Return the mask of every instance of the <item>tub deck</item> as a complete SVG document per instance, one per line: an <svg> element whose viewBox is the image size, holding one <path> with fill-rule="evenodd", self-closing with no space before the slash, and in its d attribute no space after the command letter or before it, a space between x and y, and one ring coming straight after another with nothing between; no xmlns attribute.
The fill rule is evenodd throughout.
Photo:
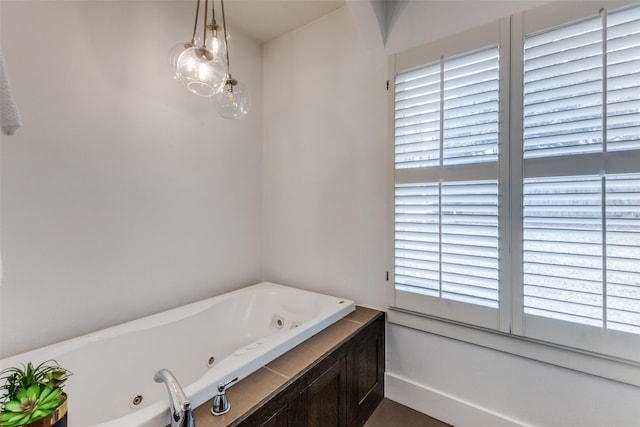
<svg viewBox="0 0 640 427"><path fill-rule="evenodd" d="M304 373L314 364L357 333L361 329L376 318L381 312L377 310L356 306L356 310L278 358L258 370L230 388L227 392L231 408L227 414L220 416L214 416L210 414L212 399L206 402L194 410L195 419L197 427L219 427L234 426L241 422L262 406L266 402Z"/></svg>

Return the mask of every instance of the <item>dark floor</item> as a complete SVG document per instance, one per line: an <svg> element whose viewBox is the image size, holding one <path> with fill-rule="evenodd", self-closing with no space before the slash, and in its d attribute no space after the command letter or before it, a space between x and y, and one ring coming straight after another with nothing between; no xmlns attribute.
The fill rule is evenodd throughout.
<svg viewBox="0 0 640 427"><path fill-rule="evenodd" d="M364 427L450 427L449 425L421 413L391 400L385 398L380 404L369 419L364 425Z"/></svg>

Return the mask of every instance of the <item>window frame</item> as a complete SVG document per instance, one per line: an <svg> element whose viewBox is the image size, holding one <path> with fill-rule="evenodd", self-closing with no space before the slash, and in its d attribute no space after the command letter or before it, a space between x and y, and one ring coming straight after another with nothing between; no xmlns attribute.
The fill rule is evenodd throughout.
<svg viewBox="0 0 640 427"><path fill-rule="evenodd" d="M513 304L513 326L512 333L527 338L543 342L556 343L564 347L640 364L640 335L625 334L611 329L604 331L594 327L588 327L570 322L524 313L523 258L523 184L525 178L556 176L576 176L593 175L605 170L608 175L638 170L637 150L631 151L610 151L551 157L522 157L516 167L512 167L512 191L520 191L512 194L512 210L515 220L512 229L521 234L512 240L513 273L514 292L517 296ZM523 41L527 35L598 17L601 10L613 11L639 2L618 2L612 5L593 2L587 2L573 8L564 3L554 4L517 15L512 24L512 30L516 38ZM523 93L524 60L512 61L511 79L518 91L513 90L511 116L519 118L512 125L512 136L511 141L513 152L523 153ZM524 43L514 43L514 57L523 58ZM568 166L568 159L579 157L580 163L573 162ZM603 119L603 134L606 135L606 119ZM603 95L606 103L606 91ZM517 75L517 81L512 80Z"/></svg>
<svg viewBox="0 0 640 427"><path fill-rule="evenodd" d="M392 78L390 79L391 111L394 111L395 93L395 70L408 70L427 64L453 58L465 53L478 51L493 46L499 46L499 74L503 75L510 61L509 19L507 18L457 35L440 42L433 43L400 53L392 56ZM390 294L392 299L391 306L401 306L417 312L436 314L437 316L467 324L473 324L508 332L510 328L508 310L471 305L451 300L443 300L424 295L396 290L393 279ZM395 195L395 183L438 182L439 179L452 177L457 181L471 178L476 179L495 179L499 183L505 180L509 173L509 145L502 140L508 135L509 121L501 119L499 123L499 156L497 162L446 166L442 165L431 168L411 168L396 170L393 165L391 194ZM506 269L499 266L499 307L508 307L511 303ZM499 78L499 110L508 109L509 99L509 91L508 80ZM498 244L500 265L509 261L509 253L507 245L507 236L499 235ZM498 229L503 229L508 225L509 217L508 209L504 205L499 213ZM391 218L395 216L394 202L391 201ZM392 223L391 236L391 247L394 247L393 241L394 231ZM394 125L390 130L392 142L394 138ZM392 253L390 266L394 266L394 253ZM392 276L396 268L391 268Z"/></svg>
<svg viewBox="0 0 640 427"><path fill-rule="evenodd" d="M500 90L507 92L506 103L501 102L500 109L508 112L500 117L500 134L498 168L498 183L502 188L499 197L501 203L499 244L500 252L500 297L497 328L477 320L480 316L469 309L470 304L447 301L441 309L428 302L425 309L423 298L416 298L415 294L403 295L395 289L394 235L395 220L389 221L388 238L389 258L387 297L390 322L528 358L634 385L640 387L640 360L606 354L606 338L600 347L581 347L566 338L576 334L574 325L563 326L555 340L545 333L539 334L538 329L554 330L557 322L540 321L530 322L523 308L524 289L522 285L523 209L522 205L523 195L524 163L522 154L522 133L523 43L525 35L573 22L597 15L603 5L609 10L636 3L628 1L600 3L590 1L577 4L562 2L549 4L449 38L390 56L389 67L389 102L391 118L388 140L394 141L395 70L404 70L428 63L429 59L450 56L489 46L487 35L497 30L502 35L500 43L500 69L502 74L504 56L507 64L507 78L500 77ZM394 142L390 146L389 218L393 219L395 212L395 185ZM634 162L622 152L616 153L615 161L618 169L624 170ZM584 157L588 163L596 164L602 161L600 153ZM451 310L460 310L461 304L464 315L451 314ZM507 204L502 198L502 191L508 191ZM538 159L527 159L533 164ZM420 177L420 172L409 172ZM501 268L507 262L510 268ZM560 156L554 161L563 162Z"/></svg>

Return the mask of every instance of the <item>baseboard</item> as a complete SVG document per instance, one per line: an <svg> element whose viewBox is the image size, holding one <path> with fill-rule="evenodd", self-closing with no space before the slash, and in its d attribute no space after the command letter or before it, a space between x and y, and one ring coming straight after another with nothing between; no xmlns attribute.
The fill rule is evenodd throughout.
<svg viewBox="0 0 640 427"><path fill-rule="evenodd" d="M385 397L442 421L457 427L510 427L523 426L523 424L456 398L387 372L385 378Z"/></svg>

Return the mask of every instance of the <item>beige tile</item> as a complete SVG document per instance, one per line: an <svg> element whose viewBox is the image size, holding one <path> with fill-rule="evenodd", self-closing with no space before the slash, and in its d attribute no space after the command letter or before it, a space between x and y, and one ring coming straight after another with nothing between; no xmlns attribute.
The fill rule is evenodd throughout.
<svg viewBox="0 0 640 427"><path fill-rule="evenodd" d="M303 371L320 357L328 352L360 328L361 324L352 321L340 320L328 328L320 332L313 337L266 365L270 369L283 375L289 378L293 378Z"/></svg>
<svg viewBox="0 0 640 427"><path fill-rule="evenodd" d="M215 416L211 415L210 410L212 404L212 400L209 401L197 408L194 412L197 427L220 427L229 425L235 420L243 415L255 406L260 404L275 391L279 389L287 380L283 376L264 368L263 367L228 389L227 394L231 407L229 412L221 416Z"/></svg>
<svg viewBox="0 0 640 427"><path fill-rule="evenodd" d="M385 398L376 409L370 418L363 427L452 427L450 425L442 422L398 403Z"/></svg>
<svg viewBox="0 0 640 427"><path fill-rule="evenodd" d="M353 321L364 324L370 321L377 316L381 311L373 309L365 307L356 306L356 310L345 317L345 319Z"/></svg>

